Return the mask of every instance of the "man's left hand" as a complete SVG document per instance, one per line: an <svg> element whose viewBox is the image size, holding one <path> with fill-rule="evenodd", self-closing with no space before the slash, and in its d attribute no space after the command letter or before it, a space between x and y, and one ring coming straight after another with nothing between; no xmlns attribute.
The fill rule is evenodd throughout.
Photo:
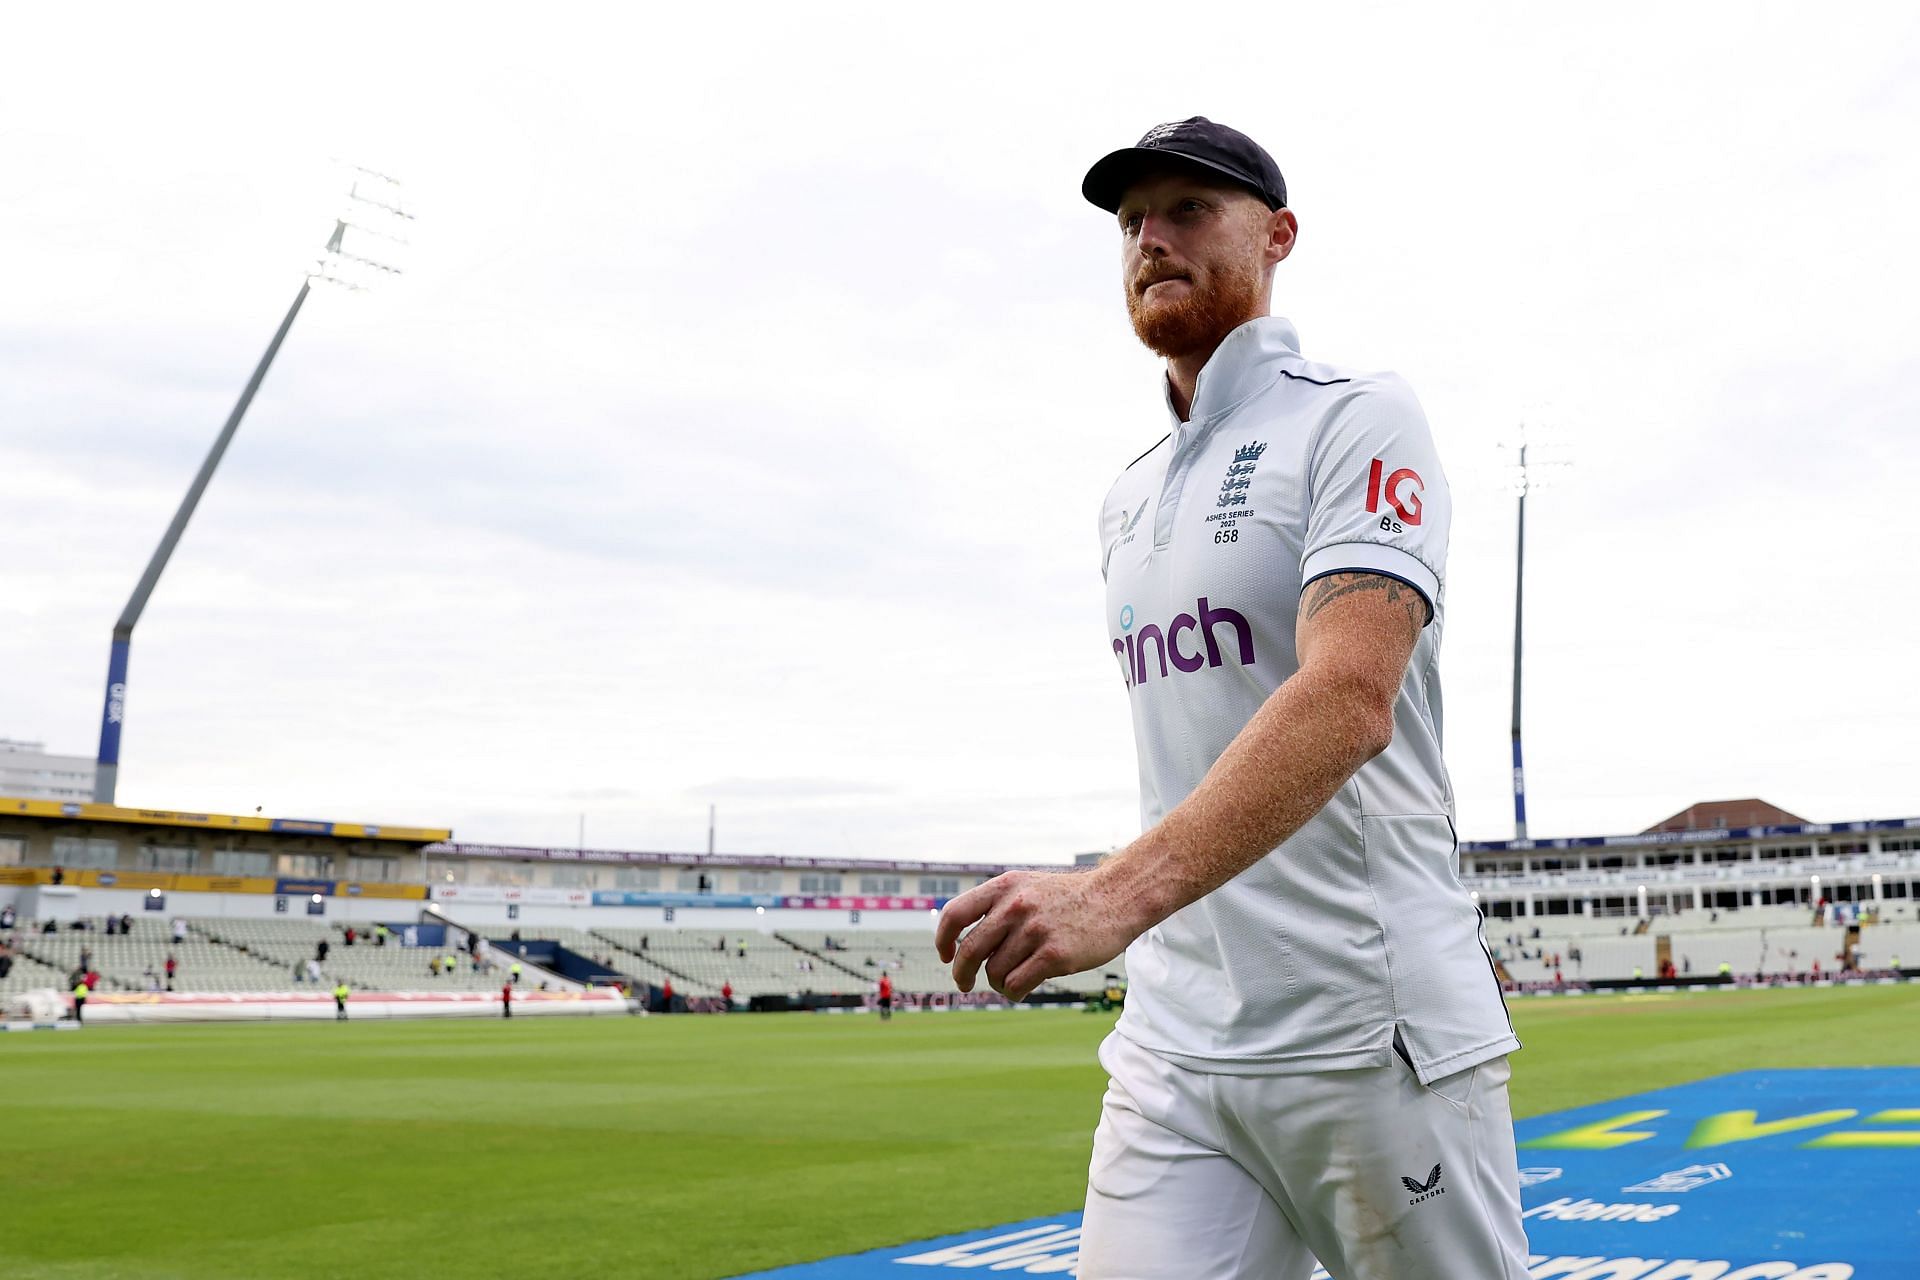
<svg viewBox="0 0 1920 1280"><path fill-rule="evenodd" d="M1117 901L1106 878L1098 872L1007 872L948 901L936 928L936 948L943 962L951 964L954 981L962 992L971 991L983 963L990 986L1011 1001L1022 1000L1047 979L1085 971L1114 959L1145 928L1125 901Z"/></svg>

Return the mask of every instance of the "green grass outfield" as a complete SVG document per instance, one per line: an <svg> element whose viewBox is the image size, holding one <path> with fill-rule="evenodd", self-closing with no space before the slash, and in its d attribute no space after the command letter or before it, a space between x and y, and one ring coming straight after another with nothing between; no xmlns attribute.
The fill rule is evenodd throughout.
<svg viewBox="0 0 1920 1280"><path fill-rule="evenodd" d="M133 1027L0 1036L0 1277L172 1277L195 1280L378 1276L711 1278L1077 1208L1104 1077L1093 1056L1110 1016L1045 1011L901 1015L885 1026L870 1016L791 1015ZM1518 1001L1511 1008L1527 1047L1515 1060L1514 1106L1522 1117L1751 1067L1915 1064L1920 985Z"/></svg>

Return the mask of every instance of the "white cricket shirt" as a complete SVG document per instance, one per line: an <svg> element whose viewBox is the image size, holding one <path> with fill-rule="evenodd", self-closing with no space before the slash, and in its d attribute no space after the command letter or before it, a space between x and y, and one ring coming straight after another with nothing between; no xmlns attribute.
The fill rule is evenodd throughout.
<svg viewBox="0 0 1920 1280"><path fill-rule="evenodd" d="M1126 952L1129 992L1118 1030L1140 1045L1190 1069L1235 1073L1294 1073L1386 1064L1396 1029L1420 1078L1427 1082L1517 1049L1473 904L1458 878L1453 796L1441 753L1441 703L1437 669L1450 508L1447 486L1422 412L1410 390L1395 374L1354 372L1304 360L1291 322L1269 316L1234 329L1200 372L1190 418L1124 471L1107 496L1101 516L1108 632L1133 713L1144 828L1156 824L1191 792L1266 699L1298 669L1294 631L1304 585L1343 570L1388 575L1414 587L1433 607L1396 697L1393 740L1294 836L1230 882L1143 934Z"/></svg>

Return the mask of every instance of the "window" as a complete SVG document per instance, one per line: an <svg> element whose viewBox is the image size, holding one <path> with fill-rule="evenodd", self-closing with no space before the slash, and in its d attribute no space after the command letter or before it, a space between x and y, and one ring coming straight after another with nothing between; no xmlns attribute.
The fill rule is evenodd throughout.
<svg viewBox="0 0 1920 1280"><path fill-rule="evenodd" d="M902 879L898 876L865 876L860 879L860 893L865 894L900 894Z"/></svg>
<svg viewBox="0 0 1920 1280"><path fill-rule="evenodd" d="M226 876L244 876L263 877L271 874L271 855L267 853L229 850L218 850L212 854L212 869L214 874Z"/></svg>
<svg viewBox="0 0 1920 1280"><path fill-rule="evenodd" d="M597 887L599 880L599 869L595 867L558 865L550 868L550 884L554 887L591 889Z"/></svg>
<svg viewBox="0 0 1920 1280"><path fill-rule="evenodd" d="M712 877L707 873L695 870L681 871L677 879L677 887L680 892L697 893L707 893L712 891Z"/></svg>
<svg viewBox="0 0 1920 1280"><path fill-rule="evenodd" d="M960 891L960 883L958 878L922 877L919 881L919 893L924 896L956 896Z"/></svg>
<svg viewBox="0 0 1920 1280"><path fill-rule="evenodd" d="M835 874L807 874L800 877L800 893L805 894L837 894L842 892L842 876Z"/></svg>
<svg viewBox="0 0 1920 1280"><path fill-rule="evenodd" d="M277 859L277 873L281 876L311 878L323 878L329 874L329 857L319 854L280 854Z"/></svg>
<svg viewBox="0 0 1920 1280"><path fill-rule="evenodd" d="M465 862L451 859L430 859L427 865L428 880L432 884L454 884L467 882L467 866Z"/></svg>
<svg viewBox="0 0 1920 1280"><path fill-rule="evenodd" d="M773 871L743 871L739 872L739 892L751 893L776 891L779 886L779 874Z"/></svg>
<svg viewBox="0 0 1920 1280"><path fill-rule="evenodd" d="M613 886L620 889L652 891L660 888L661 876L659 870L654 868L618 868L613 873Z"/></svg>
<svg viewBox="0 0 1920 1280"><path fill-rule="evenodd" d="M348 859L348 874L350 879L356 882L390 882L398 879L399 860L393 857L373 856L359 856Z"/></svg>
<svg viewBox="0 0 1920 1280"><path fill-rule="evenodd" d="M190 846L158 845L141 845L138 851L136 866L141 870L175 872L185 872L194 870L197 859L197 850Z"/></svg>
<svg viewBox="0 0 1920 1280"><path fill-rule="evenodd" d="M111 869L118 866L119 841L113 839L69 836L55 836L52 840L52 855L54 864L66 868L89 869Z"/></svg>
<svg viewBox="0 0 1920 1280"><path fill-rule="evenodd" d="M26 842L23 838L7 837L0 837L0 866L20 866L25 858Z"/></svg>

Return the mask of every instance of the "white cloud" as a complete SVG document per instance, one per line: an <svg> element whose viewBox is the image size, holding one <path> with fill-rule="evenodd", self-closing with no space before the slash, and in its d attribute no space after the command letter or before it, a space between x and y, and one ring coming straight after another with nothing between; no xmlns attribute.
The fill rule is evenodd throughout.
<svg viewBox="0 0 1920 1280"><path fill-rule="evenodd" d="M1237 10L975 8L942 23L899 8L682 13L478 11L458 25L349 7L327 34L259 12L37 18L0 58L1 235L15 250L0 304L0 458L12 535L0 576L0 664L11 673L0 731L90 749L111 621L329 225L324 156L341 153L402 174L421 214L408 277L382 294L313 296L137 632L121 797L133 802L451 824L470 839L571 841L582 807L595 843L700 848L712 798L727 848L1039 860L1124 841L1134 829L1129 721L1104 648L1093 514L1114 472L1163 430L1151 363L1124 330L1107 223L1076 192L1084 164L1158 120L1203 111L1263 138L1285 168L1305 232L1277 295L1314 356L1410 377L1459 485L1444 663L1449 755L1468 837L1506 831L1512 503L1470 484L1517 422L1546 404L1575 464L1530 511L1527 745L1535 832L1635 829L1694 799L1754 793L1819 819L1914 811L1910 493L1920 454L1912 340L1916 18L1889 6L1814 25L1792 6L1711 6L1564 17L1540 8Z"/></svg>

